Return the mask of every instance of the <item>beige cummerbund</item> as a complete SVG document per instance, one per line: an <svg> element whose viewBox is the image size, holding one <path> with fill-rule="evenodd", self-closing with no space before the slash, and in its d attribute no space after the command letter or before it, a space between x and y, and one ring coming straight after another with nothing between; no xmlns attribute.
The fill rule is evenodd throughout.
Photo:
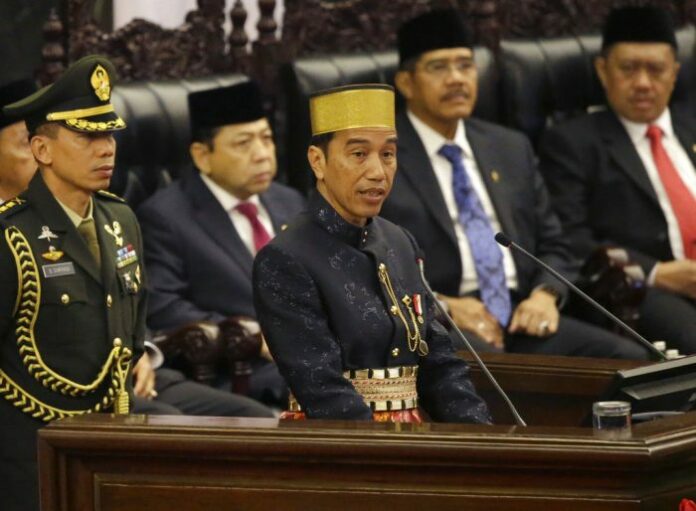
<svg viewBox="0 0 696 511"><path fill-rule="evenodd" d="M350 380L355 389L363 398L373 411L387 411L417 408L418 400L416 385L418 366L402 366L389 368L365 369L344 371L343 376ZM289 407L289 411L296 412L301 411L301 407L291 393Z"/></svg>

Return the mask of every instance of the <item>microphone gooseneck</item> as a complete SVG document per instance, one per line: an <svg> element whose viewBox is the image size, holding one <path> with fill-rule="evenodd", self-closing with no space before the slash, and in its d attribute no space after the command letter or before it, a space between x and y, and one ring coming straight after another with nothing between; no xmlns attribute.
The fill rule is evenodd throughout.
<svg viewBox="0 0 696 511"><path fill-rule="evenodd" d="M512 414L518 426L528 426L523 419L508 396L495 379L468 340L452 320L447 312L443 309L431 288L425 276L424 269L424 258L418 257L416 261L418 265L421 280L427 292L433 301L440 313L457 334L474 358L477 364L496 390L506 403Z"/></svg>
<svg viewBox="0 0 696 511"><path fill-rule="evenodd" d="M514 242L502 232L495 234L495 240L501 245L517 251L525 256L543 268L571 290L613 322L618 325L634 339L660 360L667 360L666 356L656 348L646 339L620 319L581 290L558 272L550 266Z"/></svg>

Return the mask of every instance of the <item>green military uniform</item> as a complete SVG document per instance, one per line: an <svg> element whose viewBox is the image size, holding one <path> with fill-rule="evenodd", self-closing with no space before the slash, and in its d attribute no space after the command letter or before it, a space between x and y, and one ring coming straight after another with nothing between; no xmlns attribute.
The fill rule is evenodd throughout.
<svg viewBox="0 0 696 511"><path fill-rule="evenodd" d="M145 297L141 262L142 240L134 214L122 200L106 192L93 193L90 207L97 238L90 247L89 237L80 233L66 211L48 188L40 171L35 175L26 192L0 206L0 482L0 507L3 511L38 509L36 458L36 430L52 420L84 413L101 412L128 413L130 401L132 363L141 355L145 326ZM5 108L5 113L26 119L31 134L40 125L50 120L76 131L110 131L125 126L109 102L111 66L103 57L88 57L78 62L55 84L20 102Z"/></svg>

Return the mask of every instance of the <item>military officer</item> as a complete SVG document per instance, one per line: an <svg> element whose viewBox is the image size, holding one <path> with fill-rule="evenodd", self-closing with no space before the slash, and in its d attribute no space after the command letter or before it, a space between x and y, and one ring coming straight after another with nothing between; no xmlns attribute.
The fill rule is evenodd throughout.
<svg viewBox="0 0 696 511"><path fill-rule="evenodd" d="M284 417L419 422L428 417L436 421L487 423L491 420L487 408L473 388L466 363L455 355L447 331L435 320L431 301L427 296L416 261L417 247L413 238L407 231L377 216L391 188L396 168L396 142L393 88L383 85L356 85L320 92L310 99L313 140L307 155L318 184L306 211L256 255L253 274L255 303L258 317L270 349L295 398Z"/></svg>
<svg viewBox="0 0 696 511"><path fill-rule="evenodd" d="M142 240L134 214L122 200L106 192L114 168L115 144L112 132L126 127L110 102L114 72L111 63L102 57L90 56L77 61L56 83L4 108L5 116L26 121L32 153L39 168L25 192L0 205L0 430L0 508L4 510L38 510L36 455L36 431L54 419L95 412L128 413L132 399L131 370L141 355L145 324L144 277L141 264ZM140 393L152 390L151 370L144 362L139 373Z"/></svg>

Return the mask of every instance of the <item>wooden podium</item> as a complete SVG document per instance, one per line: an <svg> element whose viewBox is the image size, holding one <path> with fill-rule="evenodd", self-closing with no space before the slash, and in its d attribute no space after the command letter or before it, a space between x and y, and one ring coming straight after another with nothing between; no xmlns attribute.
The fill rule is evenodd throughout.
<svg viewBox="0 0 696 511"><path fill-rule="evenodd" d="M349 422L95 415L55 422L39 432L39 457L42 511L147 511L368 510L639 510L677 510L681 498L696 498L696 412L636 426L625 438L599 435L590 428L536 425L525 428L510 425L470 426L447 424L409 425ZM574 379L587 380L574 396L589 394L591 375L597 380L608 379L616 362L575 360L575 370L565 372L546 358L506 356L489 362L502 382L516 371L521 374L508 389L533 405L533 387L549 377L539 401L553 401L553 394ZM560 420L552 407L542 414L551 424Z"/></svg>

